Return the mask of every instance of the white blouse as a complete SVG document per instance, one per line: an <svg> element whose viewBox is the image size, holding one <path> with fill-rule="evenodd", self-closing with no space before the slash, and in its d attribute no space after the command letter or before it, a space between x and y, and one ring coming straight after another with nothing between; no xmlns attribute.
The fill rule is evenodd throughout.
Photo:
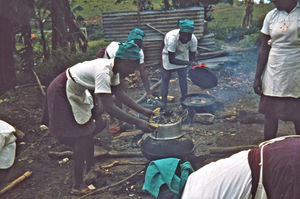
<svg viewBox="0 0 300 199"><path fill-rule="evenodd" d="M262 34L270 35L271 39L270 38L269 44L271 47L266 68L263 79L262 90L263 88L263 94L267 96L284 97L289 97L300 98L300 7L296 6L289 14L285 11L280 11L275 8L266 15L263 26L261 30Z"/></svg>
<svg viewBox="0 0 300 199"><path fill-rule="evenodd" d="M164 44L165 44L164 48L162 52L162 62L164 69L168 70L175 69L184 68L187 66L185 65L180 65L170 64L169 59L168 52L173 52L176 54L175 57L180 60L189 61L189 51L192 52L196 52L197 48L198 42L194 34L192 34L192 37L190 41L185 44L182 44L179 40L179 29L175 29L167 33L164 39Z"/></svg>
<svg viewBox="0 0 300 199"><path fill-rule="evenodd" d="M250 167L248 163L248 154L250 150L246 150L235 154L227 158L216 161L209 164L192 173L188 178L181 199L250 199L252 195L251 194L252 180Z"/></svg>

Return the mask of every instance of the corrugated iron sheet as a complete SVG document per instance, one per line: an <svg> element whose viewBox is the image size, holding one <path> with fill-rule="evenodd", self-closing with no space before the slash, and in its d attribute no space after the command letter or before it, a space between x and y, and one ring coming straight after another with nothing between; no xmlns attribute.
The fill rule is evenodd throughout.
<svg viewBox="0 0 300 199"><path fill-rule="evenodd" d="M178 21L182 19L189 19L195 21L195 30L194 34L196 35L197 39L201 39L203 37L204 27L204 7L193 7L182 9L170 10L140 11L140 28L144 31L146 35L144 41L145 63L148 64L158 63L160 59L160 52L161 42L164 36L157 31L151 28L151 26L163 33L166 33L174 29L178 28ZM137 12L115 12L113 13L103 13L102 18L103 16L104 40L107 41L126 41L129 31L138 26L138 17Z"/></svg>

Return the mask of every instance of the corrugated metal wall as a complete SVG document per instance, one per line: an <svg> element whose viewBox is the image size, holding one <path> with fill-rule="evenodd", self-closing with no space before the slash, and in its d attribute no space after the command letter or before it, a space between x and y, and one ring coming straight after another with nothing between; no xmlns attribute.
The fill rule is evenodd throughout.
<svg viewBox="0 0 300 199"><path fill-rule="evenodd" d="M145 64L154 64L159 62L160 58L160 52L161 42L163 38L163 35L157 31L149 27L149 25L164 33L166 33L178 27L178 21L182 19L189 19L195 21L195 30L194 34L196 35L197 39L201 39L203 37L204 27L204 7L194 7L182 9L170 10L140 11L140 28L144 31L146 35L144 39ZM126 41L129 31L134 28L138 26L138 19L137 12L117 12L113 13L103 13L102 18L103 16L104 40L107 41Z"/></svg>

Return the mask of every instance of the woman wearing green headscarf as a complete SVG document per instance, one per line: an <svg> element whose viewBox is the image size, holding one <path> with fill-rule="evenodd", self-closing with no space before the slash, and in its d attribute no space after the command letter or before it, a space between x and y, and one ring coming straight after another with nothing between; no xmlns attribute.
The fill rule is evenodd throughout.
<svg viewBox="0 0 300 199"><path fill-rule="evenodd" d="M151 93L150 86L148 79L148 77L145 66L144 59L144 53L142 48L143 46L143 40L145 35L144 31L138 28L135 28L131 30L128 35L128 41L132 41L131 40L140 47L140 66L138 67L145 90L147 94L148 99L149 98L153 97ZM97 57L100 58L105 58L112 59L114 58L119 47L119 43L121 42L113 41L106 47L104 53L99 53L100 51L98 52Z"/></svg>
<svg viewBox="0 0 300 199"><path fill-rule="evenodd" d="M169 83L171 76L172 72L177 72L179 80L179 83L181 91L181 95L183 96L187 94L187 70L186 72L187 65L191 65L195 64L195 56L197 49L198 42L194 34L193 35L194 29L194 22L190 20L187 19L179 21L179 28L171 31L167 33L164 39L164 47L162 51L162 80L161 89L162 101L166 107L168 91Z"/></svg>
<svg viewBox="0 0 300 199"><path fill-rule="evenodd" d="M145 131L152 131L153 127L147 122L128 114L117 107L113 102L112 97L113 95L123 103L136 111L149 117L153 114L151 110L143 108L126 95L120 84L120 78L123 78L134 71L138 66L140 56L139 54L140 48L132 41L120 44L115 59L97 59L77 64L67 69L67 71L62 73L52 81L47 90L42 123L49 127L49 132L55 136L62 143L71 146L74 153L73 157L74 161L74 183L71 194L85 194L91 191L85 184L83 180L83 172L86 161L86 170L90 171L94 161L94 151L93 136L101 131L106 125L101 116L103 110L109 114L121 120L135 125L139 128ZM93 91L95 98L94 100L89 91Z"/></svg>
<svg viewBox="0 0 300 199"><path fill-rule="evenodd" d="M151 98L153 97L151 93L150 86L148 79L148 77L144 61L144 53L142 47L143 43L143 39L145 35L144 31L138 28L134 28L129 32L128 37L128 41L132 41L140 47L140 60L138 69L140 73L141 79L142 81L147 94L147 98ZM100 58L106 58L111 59L115 58L116 54L117 50L118 52L120 42L114 41L113 41L107 47L106 46L104 52L102 49L98 52L97 57ZM127 126L125 125L124 125L119 121L112 117L110 119L109 131L112 133L116 133L118 132L123 128ZM122 105L116 99L115 102L118 106L120 108L122 108Z"/></svg>

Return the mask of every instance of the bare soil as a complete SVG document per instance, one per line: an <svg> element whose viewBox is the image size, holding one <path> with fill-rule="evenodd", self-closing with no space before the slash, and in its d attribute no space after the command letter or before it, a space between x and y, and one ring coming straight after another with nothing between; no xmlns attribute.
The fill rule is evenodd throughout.
<svg viewBox="0 0 300 199"><path fill-rule="evenodd" d="M22 182L4 194L0 198L15 199L56 199L79 198L69 194L72 184L72 160L60 165L59 160L48 156L48 151L60 151L71 150L60 144L47 130L40 129L40 119L42 112L43 97L37 85L22 85L2 95L0 99L0 119L11 124L25 133L25 137L17 139L17 152L14 165L6 170L0 170L0 189L27 171L33 171L32 176ZM209 146L232 146L258 144L263 140L263 116L257 113L259 98L252 92L252 85L254 77L256 56L257 52L253 51L234 55L235 62L225 64L220 70L215 72L219 79L218 87L203 91L189 81L189 93L203 93L213 95L217 100L217 107L214 124L192 123L183 127L188 134L195 135L200 149ZM142 191L144 179L144 171L138 175L120 185L88 197L106 199L141 198L146 199L152 197ZM106 173L102 173L95 184L97 188L115 183L129 176L140 169L145 168L145 165L120 164L108 169ZM112 139L120 134L112 134L106 129L96 136L96 145L100 146L107 150L112 150ZM169 95L175 96L175 101L170 103L171 107L179 107L180 91L177 78L175 74L170 84ZM147 161L144 157L126 158L115 158L97 158L97 164L106 165L116 160L120 161L143 162ZM280 122L278 135L294 134L294 129L292 124L288 122ZM144 91L139 81L137 88L128 89L128 93L137 100ZM150 78L159 78L159 68L150 66ZM136 140L130 140L135 151L140 151L136 144ZM212 157L198 165L206 164L219 158ZM155 90L154 94L158 94L160 90Z"/></svg>

